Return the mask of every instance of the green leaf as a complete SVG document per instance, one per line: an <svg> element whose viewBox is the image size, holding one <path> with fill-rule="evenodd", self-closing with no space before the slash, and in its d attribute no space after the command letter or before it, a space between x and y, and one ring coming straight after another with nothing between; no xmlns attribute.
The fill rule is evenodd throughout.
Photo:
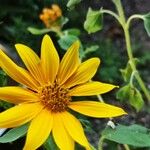
<svg viewBox="0 0 150 150"><path fill-rule="evenodd" d="M128 85L130 84L126 85L119 89L116 96L117 96L117 99L120 99L123 103L123 101L127 101L129 97L130 89L130 85Z"/></svg>
<svg viewBox="0 0 150 150"><path fill-rule="evenodd" d="M149 37L150 35L150 11L149 13L143 16L144 22L144 26L146 31Z"/></svg>
<svg viewBox="0 0 150 150"><path fill-rule="evenodd" d="M141 110L144 104L144 101L141 94L137 88L133 86L132 86L129 84L126 85L119 89L119 91L117 93L117 98L121 100L122 101L126 102L128 101L132 107L133 106L136 110L137 112Z"/></svg>
<svg viewBox="0 0 150 150"><path fill-rule="evenodd" d="M130 64L130 60L127 64L125 69L120 69L121 72L123 77L124 81L127 82L129 81L132 73L132 69ZM134 62L136 66L137 65L139 61L137 58L134 58Z"/></svg>
<svg viewBox="0 0 150 150"><path fill-rule="evenodd" d="M0 86L5 86L7 83L7 78L6 73L1 70L0 71Z"/></svg>
<svg viewBox="0 0 150 150"><path fill-rule="evenodd" d="M139 91L139 90L134 87L135 88L130 88L129 101L131 105L135 108L137 112L141 110L144 104L144 101L140 92Z"/></svg>
<svg viewBox="0 0 150 150"><path fill-rule="evenodd" d="M72 10L72 9L76 8L74 7L82 1L80 0L69 0L67 4L67 7Z"/></svg>
<svg viewBox="0 0 150 150"><path fill-rule="evenodd" d="M95 11L90 8L89 7L87 14L86 19L84 23L84 28L90 35L90 33L94 33L102 29L103 25L103 14L98 10L99 11Z"/></svg>
<svg viewBox="0 0 150 150"><path fill-rule="evenodd" d="M80 34L80 30L75 28L71 28L71 29L64 30L63 33L66 35L70 35L79 36Z"/></svg>
<svg viewBox="0 0 150 150"><path fill-rule="evenodd" d="M122 75L125 82L128 82L130 79L132 73L132 69L129 63L128 63L125 69L120 69Z"/></svg>
<svg viewBox="0 0 150 150"><path fill-rule="evenodd" d="M91 46L86 48L85 51L85 55L86 55L92 52L94 52L100 47L97 45L93 45Z"/></svg>
<svg viewBox="0 0 150 150"><path fill-rule="evenodd" d="M61 37L58 41L59 44L62 49L66 50L76 41L80 39L76 36L72 35L63 35L65 36L61 36Z"/></svg>
<svg viewBox="0 0 150 150"><path fill-rule="evenodd" d="M28 125L26 124L19 127L15 128L12 129L7 132L6 131L6 135L5 133L4 135L0 137L0 143L5 143L12 142L22 137L26 134L28 127Z"/></svg>
<svg viewBox="0 0 150 150"><path fill-rule="evenodd" d="M109 127L108 127L102 132L102 136L106 139L122 144L126 144L131 145L137 147L150 147L150 136L149 129L146 128L142 126L136 124L134 125L129 126L119 125L115 127L117 128L113 129Z"/></svg>
<svg viewBox="0 0 150 150"><path fill-rule="evenodd" d="M45 145L43 145L46 150L59 150L56 144L55 143L53 138L52 135L50 135L44 144Z"/></svg>
<svg viewBox="0 0 150 150"><path fill-rule="evenodd" d="M31 27L28 27L27 30L31 33L35 35L39 35L44 34L50 32L55 32L55 30L51 29L43 28L45 29L39 29Z"/></svg>
<svg viewBox="0 0 150 150"><path fill-rule="evenodd" d="M92 126L90 122L84 118L81 118L79 119L83 126L86 132L90 132L89 133L93 131Z"/></svg>
<svg viewBox="0 0 150 150"><path fill-rule="evenodd" d="M97 45L93 45L88 47L83 51L82 50L82 54L80 56L82 59L86 57L89 53L94 52L100 47Z"/></svg>
<svg viewBox="0 0 150 150"><path fill-rule="evenodd" d="M73 35L66 34L66 35L61 36L59 40L58 41L59 44L62 49L67 50L74 42L78 40L79 41L80 41L78 37ZM79 49L80 57L81 59L84 55L83 47L81 41L80 43L80 48Z"/></svg>

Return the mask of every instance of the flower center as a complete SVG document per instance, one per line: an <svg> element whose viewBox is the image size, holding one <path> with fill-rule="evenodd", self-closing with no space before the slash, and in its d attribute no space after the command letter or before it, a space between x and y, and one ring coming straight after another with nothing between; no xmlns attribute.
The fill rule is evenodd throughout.
<svg viewBox="0 0 150 150"><path fill-rule="evenodd" d="M68 89L62 88L64 87L59 86L57 82L53 82L55 83L51 85L46 85L40 88L39 93L40 98L42 103L45 107L49 109L53 112L61 112L66 110L69 103L71 99L71 98L68 94Z"/></svg>

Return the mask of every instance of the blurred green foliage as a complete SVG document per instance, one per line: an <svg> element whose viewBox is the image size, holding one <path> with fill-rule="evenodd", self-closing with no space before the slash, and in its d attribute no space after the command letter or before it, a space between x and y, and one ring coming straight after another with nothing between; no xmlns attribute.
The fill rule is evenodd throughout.
<svg viewBox="0 0 150 150"><path fill-rule="evenodd" d="M109 29L101 34L96 33L96 35L91 34L90 36L85 32L91 33L96 32L102 29L103 24L103 17L99 10L91 9L87 10L87 4L82 4L82 0L62 0L64 1L56 0L12 0L6 0L0 3L0 42L4 43L9 47L14 49L14 44L20 42L25 44L29 46L39 53L39 49L41 44L42 34L46 33L50 34L53 40L56 47L61 55L65 53L65 51L74 41L79 40L81 44L80 49L80 56L83 61L89 58L94 57L98 57L102 60L98 71L94 79L115 84L121 86L121 87L117 94L117 98L124 104L133 106L137 111L141 110L144 104L142 96L139 89L130 84L130 79L132 74L131 67L129 63L126 65L127 60L128 60L126 52L121 44L115 41L118 41L118 37L115 37L115 32ZM49 7L54 3L59 5L62 8L63 16L69 19L69 21L63 27L61 35L58 35L54 32L49 32L52 30L46 28L40 20L39 15L44 7ZM117 130L106 128L102 134L109 140L108 145L109 150L117 148L117 144L112 142L113 141L119 143L124 144L123 139L117 137L124 137L122 136L130 131L131 137L135 137L134 133L137 132L136 135L142 134L144 137L142 140L149 146L149 135L147 135L147 131L146 127L141 133L141 127L137 126L136 130L131 130L131 126L117 126ZM135 40L134 49L134 55L140 59L140 63L137 64L141 74L142 74L147 82L150 81L149 72L150 66L148 65L150 62L150 55L149 50L145 50L144 44L140 42ZM86 131L90 133L92 126L85 118L79 117ZM7 77L4 72L0 71L0 86L3 86L7 84ZM150 34L149 25L150 27L149 14L144 16L144 23L147 33ZM0 101L0 108L5 109L9 108L11 105L5 102ZM50 137L45 144L45 148L50 145L55 147L53 139ZM122 37L119 37L119 40L123 41ZM79 145L77 145L77 149L81 149ZM132 138L131 141L134 142L135 138ZM124 138L127 140L129 144L128 137ZM22 136L22 131L18 134ZM111 132L112 137L108 136ZM30 34L32 33L38 34L39 35ZM120 72L120 68L124 68ZM145 137L148 137L145 141L144 139ZM120 136L116 136L117 133ZM134 145L138 143L132 144L130 145ZM135 99L137 100L135 104ZM9 55L13 55L12 53Z"/></svg>
<svg viewBox="0 0 150 150"><path fill-rule="evenodd" d="M4 73L1 69L0 71L0 87L6 86L7 84L7 77L6 73ZM0 100L0 109L3 108L1 109L6 109L12 106L11 104Z"/></svg>

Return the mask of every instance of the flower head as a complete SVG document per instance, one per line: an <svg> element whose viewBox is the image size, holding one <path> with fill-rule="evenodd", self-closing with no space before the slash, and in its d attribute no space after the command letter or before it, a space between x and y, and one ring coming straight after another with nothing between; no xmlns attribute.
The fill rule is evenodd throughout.
<svg viewBox="0 0 150 150"><path fill-rule="evenodd" d="M60 62L58 54L53 43L48 35L45 35L42 42L41 49L41 60L35 53L35 52L28 47L22 44L15 44L17 51L25 65L27 70L17 65L1 50L0 53L0 66L11 78L25 86L22 87L16 86L0 87L0 99L16 104L15 106L1 113L0 114L0 128L10 128L20 126L30 121L25 145L23 149L25 150L36 149L42 145L48 137L51 132L58 147L62 150L74 150L74 140L87 149L91 149L85 135L81 123L70 112L70 110L92 117L102 118L107 117L114 117L127 114L120 108L103 103L92 101L73 101L71 97L74 96L88 96L106 93L116 87L113 85L94 81L90 82L89 81L95 74L100 62L99 58L92 58L82 63L80 62L78 50L79 48L79 41L75 42L68 50Z"/></svg>
<svg viewBox="0 0 150 150"><path fill-rule="evenodd" d="M59 6L55 4L54 4L50 7L52 8L44 8L42 12L39 16L39 17L43 22L47 28L50 28L55 26L59 26L58 21L62 15L62 12Z"/></svg>

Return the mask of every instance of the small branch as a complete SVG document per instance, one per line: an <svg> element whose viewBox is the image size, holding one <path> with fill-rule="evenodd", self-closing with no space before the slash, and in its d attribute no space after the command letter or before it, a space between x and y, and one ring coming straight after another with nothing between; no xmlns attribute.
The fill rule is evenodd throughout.
<svg viewBox="0 0 150 150"><path fill-rule="evenodd" d="M131 41L130 37L129 28L130 21L134 18L139 18L143 19L141 15L134 15L130 17L129 18L127 22L126 23L126 19L124 13L124 12L121 1L119 0L113 0L114 3L118 12L119 16L119 21L124 31L125 38L126 44L127 53L128 55L132 70L134 71L132 72L137 71L137 74L136 72L135 77L144 93L147 99L150 101L150 94L143 81L136 68L136 66L134 62L134 58L132 52Z"/></svg>
<svg viewBox="0 0 150 150"><path fill-rule="evenodd" d="M126 19L124 13L123 7L121 1L122 0L112 0L116 7L118 13L120 25L121 23L122 27L124 23L125 25Z"/></svg>
<svg viewBox="0 0 150 150"><path fill-rule="evenodd" d="M98 99L100 102L104 102L104 101L101 95L96 95Z"/></svg>
<svg viewBox="0 0 150 150"><path fill-rule="evenodd" d="M103 13L108 14L112 16L117 20L118 20L119 23L120 21L119 16L115 13L112 11L104 9L101 9L100 12Z"/></svg>
<svg viewBox="0 0 150 150"><path fill-rule="evenodd" d="M133 81L136 73L139 73L137 71L133 71L130 78L130 84L132 88L133 86Z"/></svg>
<svg viewBox="0 0 150 150"><path fill-rule="evenodd" d="M135 14L131 16L128 18L126 25L128 29L130 26L131 21L134 19L142 19L143 21L144 17L143 19L143 15Z"/></svg>
<svg viewBox="0 0 150 150"><path fill-rule="evenodd" d="M135 75L135 77L139 84L145 95L148 100L149 102L150 100L150 94L145 85L140 75L139 76L139 72L138 72L134 63L133 54L132 53L131 42L130 38L129 31L126 25L123 26L123 27L125 35L126 46L129 59L131 63L130 63L132 70L137 72Z"/></svg>

